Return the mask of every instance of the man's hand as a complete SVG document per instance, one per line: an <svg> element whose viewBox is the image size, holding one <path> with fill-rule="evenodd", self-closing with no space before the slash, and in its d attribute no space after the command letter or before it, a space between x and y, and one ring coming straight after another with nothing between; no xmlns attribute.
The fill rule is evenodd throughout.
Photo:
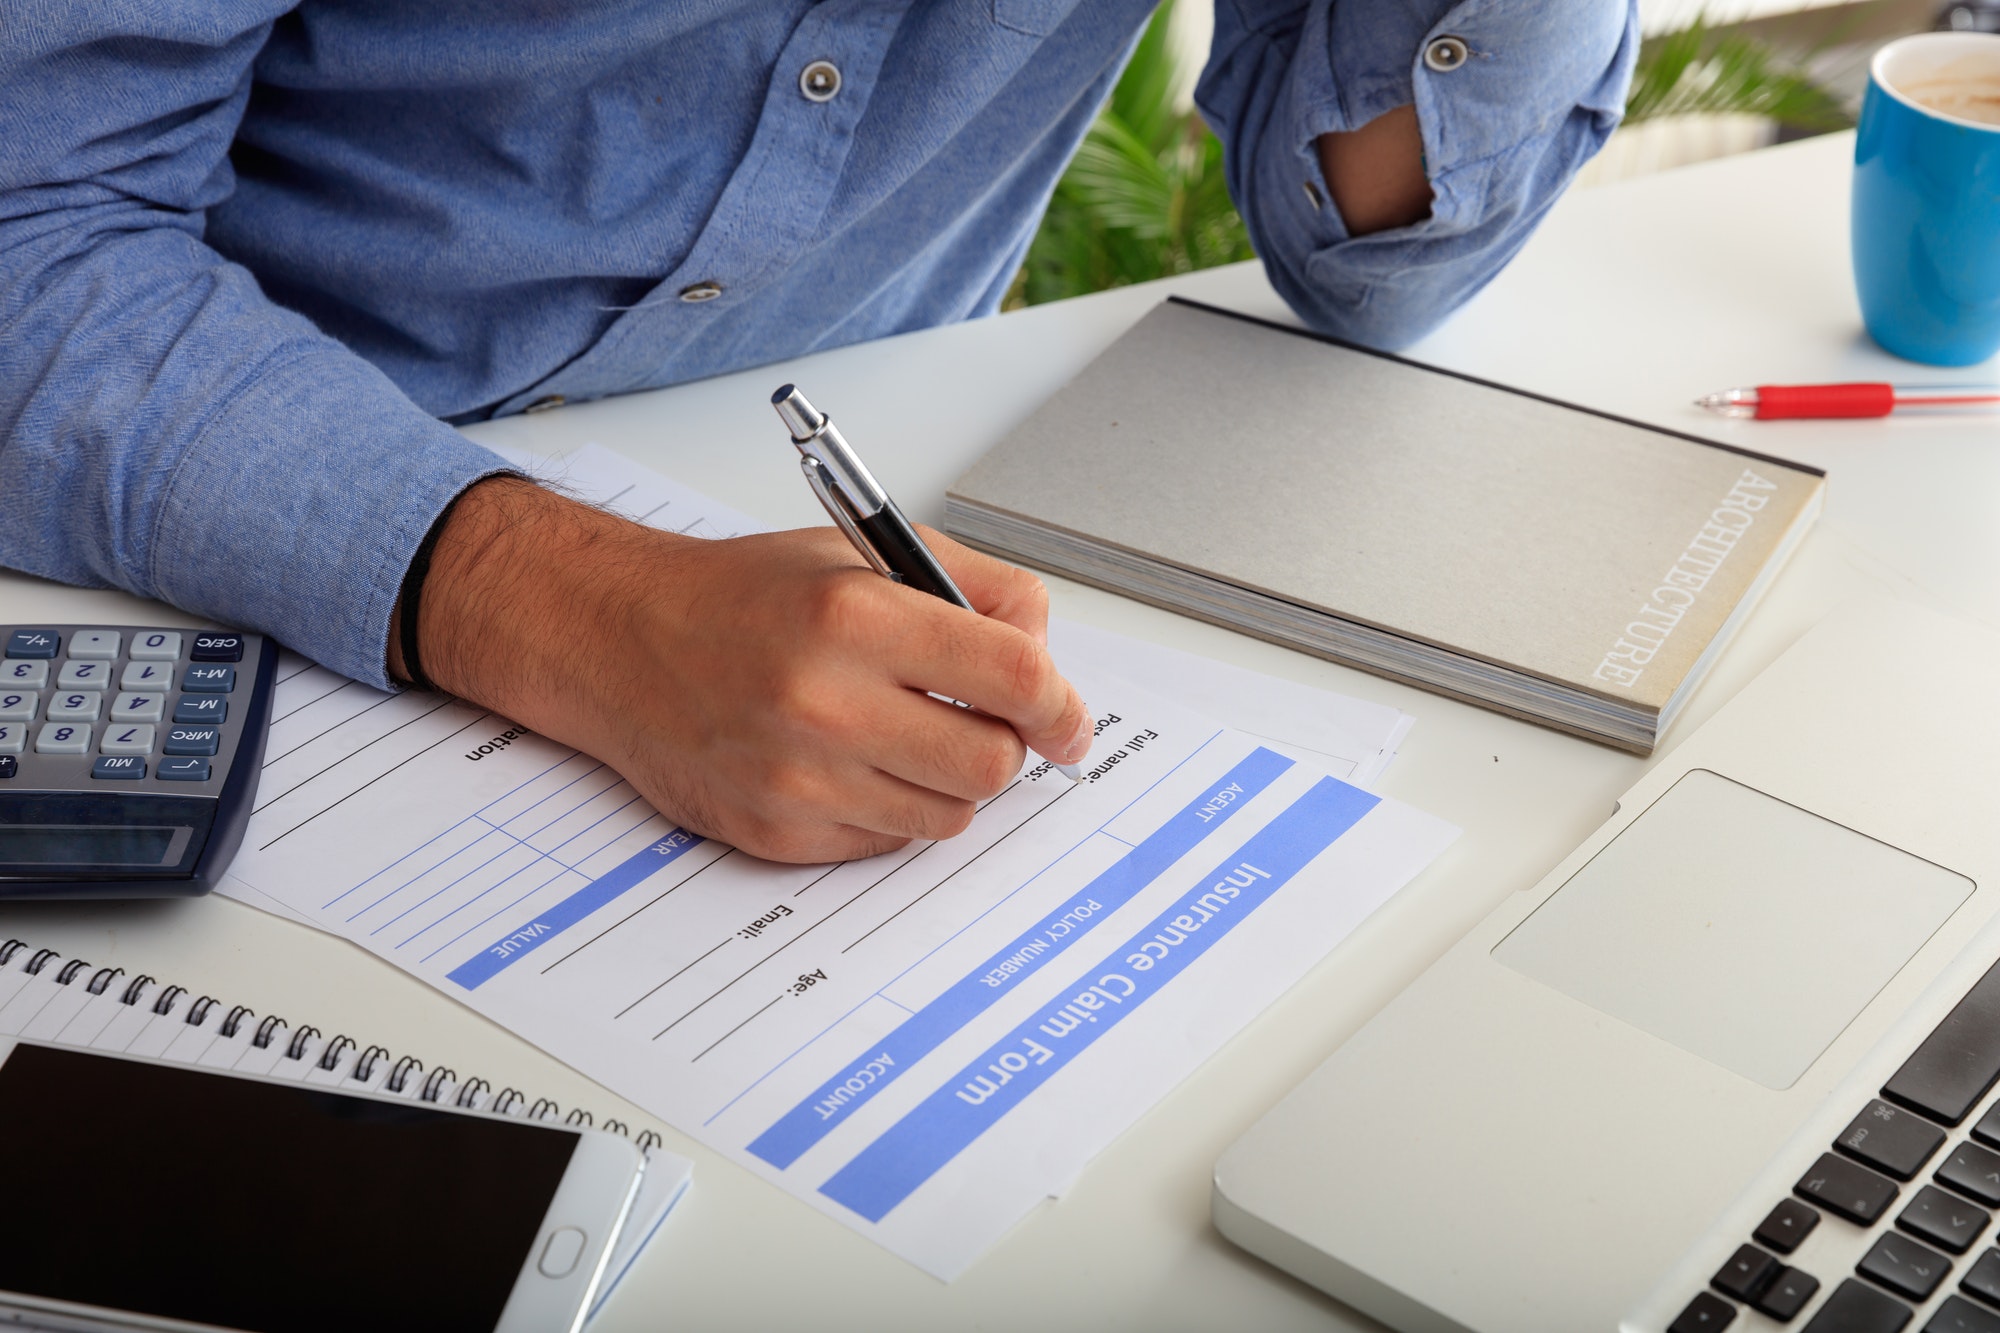
<svg viewBox="0 0 2000 1333"><path fill-rule="evenodd" d="M879 578L830 527L709 542L645 528L510 477L476 484L450 514L421 593L418 639L424 670L439 686L610 763L652 804L687 828L774 860L813 862L856 857L963 830L977 805L1014 779L1029 747L1060 763L1081 758L1093 734L1089 712L1046 654L1046 592L1038 579L925 530L924 536L981 615ZM974 704L977 713L928 698L928 691ZM390 670L405 676L393 633Z"/></svg>

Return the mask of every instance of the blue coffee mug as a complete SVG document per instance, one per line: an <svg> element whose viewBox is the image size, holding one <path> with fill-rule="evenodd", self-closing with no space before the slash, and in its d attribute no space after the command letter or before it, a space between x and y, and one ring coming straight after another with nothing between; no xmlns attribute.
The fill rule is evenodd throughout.
<svg viewBox="0 0 2000 1333"><path fill-rule="evenodd" d="M2000 124L1983 123L1984 106L2000 107L2000 34L1934 33L1904 38L1885 46L1872 60L1857 138L1852 200L1852 256L1858 294L1867 330L1882 347L1899 357L1930 364L1956 366L1981 362L2000 350Z"/></svg>

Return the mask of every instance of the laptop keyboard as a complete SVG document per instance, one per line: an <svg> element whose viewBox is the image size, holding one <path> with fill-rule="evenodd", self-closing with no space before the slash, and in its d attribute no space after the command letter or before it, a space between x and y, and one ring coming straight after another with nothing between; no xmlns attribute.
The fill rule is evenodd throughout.
<svg viewBox="0 0 2000 1333"><path fill-rule="evenodd" d="M2000 1099L1973 1117L2000 1078L2000 964L1996 964L1946 1016L1792 1187L1792 1196L1774 1201L1771 1211L1668 1327L1668 1333L1717 1333L1734 1325L1795 1325L1812 1333L2000 1333L2000 1248L1993 1230L1994 1209L2000 1208ZM1821 1227L1844 1228L1845 1246L1816 1245L1821 1271L1807 1272L1786 1260ZM1826 1272L1827 1254L1852 1255L1852 1268Z"/></svg>

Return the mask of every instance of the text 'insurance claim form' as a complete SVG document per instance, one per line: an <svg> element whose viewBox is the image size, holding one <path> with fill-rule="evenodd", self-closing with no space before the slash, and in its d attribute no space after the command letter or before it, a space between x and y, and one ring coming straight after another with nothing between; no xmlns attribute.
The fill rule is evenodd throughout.
<svg viewBox="0 0 2000 1333"><path fill-rule="evenodd" d="M770 864L687 831L652 810L608 766L462 704L409 699L370 725L366 689L316 723L311 713L344 687L312 668L282 684L260 806L224 891L353 939L941 1278L955 1275L1298 978L1451 842L1452 827L1115 678L1071 672L1096 712L1098 735L1081 784L1035 760L955 838L835 866ZM652 488L721 534L749 524L650 473Z"/></svg>

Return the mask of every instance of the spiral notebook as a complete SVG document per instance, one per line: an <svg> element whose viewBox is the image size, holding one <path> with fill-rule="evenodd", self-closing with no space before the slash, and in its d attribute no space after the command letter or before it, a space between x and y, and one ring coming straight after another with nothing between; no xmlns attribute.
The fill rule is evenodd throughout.
<svg viewBox="0 0 2000 1333"><path fill-rule="evenodd" d="M612 1118L599 1122L583 1107L564 1112L555 1102L467 1075L340 1034L325 1035L316 1027L265 1014L117 967L102 967L9 937L0 943L0 1036L169 1060L209 1069L283 1078L339 1090L390 1094L470 1110L629 1133L629 1127ZM659 1134L645 1129L634 1140L647 1158L640 1191L606 1269L606 1279L590 1312L594 1317L687 1188L693 1163L663 1148Z"/></svg>

